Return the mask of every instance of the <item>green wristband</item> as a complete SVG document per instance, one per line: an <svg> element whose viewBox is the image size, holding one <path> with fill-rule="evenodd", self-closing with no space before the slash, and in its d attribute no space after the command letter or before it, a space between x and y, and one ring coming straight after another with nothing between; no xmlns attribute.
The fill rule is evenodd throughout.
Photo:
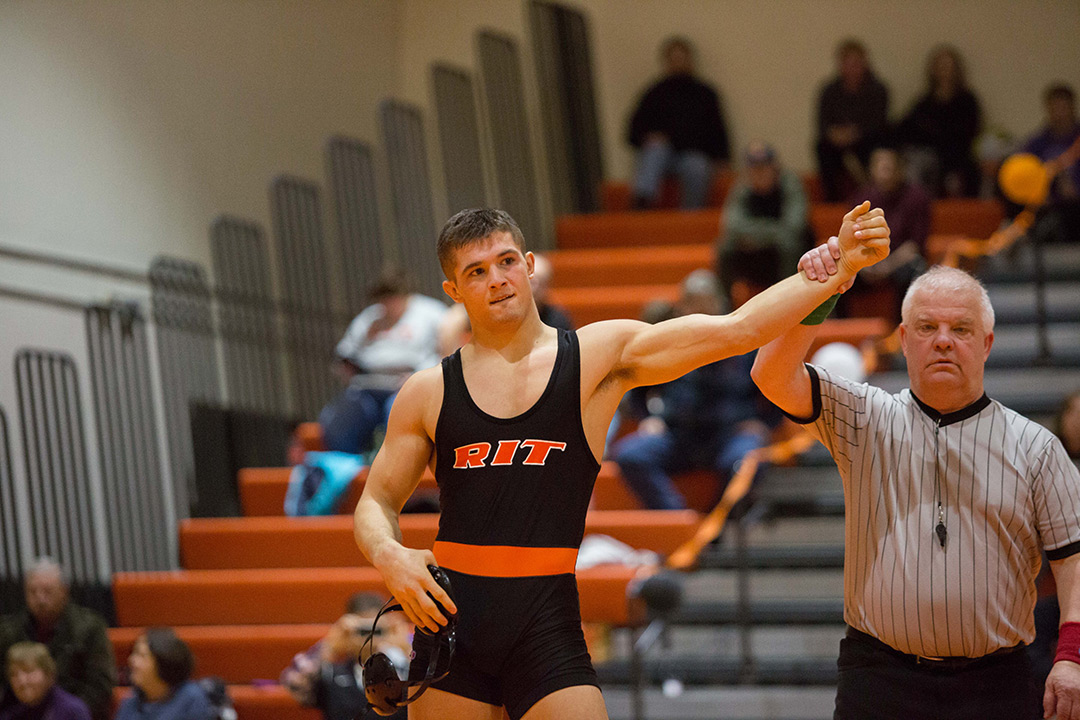
<svg viewBox="0 0 1080 720"><path fill-rule="evenodd" d="M819 325L824 322L835 306L841 294L837 293L830 297L801 321L802 325Z"/></svg>

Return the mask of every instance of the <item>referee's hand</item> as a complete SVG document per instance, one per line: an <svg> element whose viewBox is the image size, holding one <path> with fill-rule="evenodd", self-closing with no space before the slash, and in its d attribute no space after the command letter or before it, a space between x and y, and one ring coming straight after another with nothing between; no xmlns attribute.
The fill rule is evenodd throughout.
<svg viewBox="0 0 1080 720"><path fill-rule="evenodd" d="M1051 718L1056 717L1060 720L1080 720L1080 665L1067 660L1062 660L1055 663L1046 680L1043 700L1044 710L1044 718Z"/></svg>

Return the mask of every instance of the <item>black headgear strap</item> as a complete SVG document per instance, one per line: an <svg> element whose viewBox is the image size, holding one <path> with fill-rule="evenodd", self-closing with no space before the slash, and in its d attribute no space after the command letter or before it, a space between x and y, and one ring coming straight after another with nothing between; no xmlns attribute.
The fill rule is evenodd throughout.
<svg viewBox="0 0 1080 720"><path fill-rule="evenodd" d="M421 696L431 684L444 678L449 672L449 661L444 672L437 676L433 676L442 654L443 642L436 641L423 677L421 681L402 680L394 673L392 677L372 678L375 663L384 662L393 669L387 657L381 653L372 653L364 664L364 684L365 694L374 709L390 715L398 708L413 702ZM360 651L361 657L369 644L374 651L373 641L378 621L386 613L404 610L392 597L380 609L373 622L372 629ZM425 630L417 629L438 638L445 637L450 659L453 655L456 638L455 617L449 616L447 625L435 633L430 633ZM373 702L369 689L374 690L375 684L384 684L399 700L386 697L377 698L380 702ZM411 696L406 696L408 687L418 686L417 691Z"/></svg>

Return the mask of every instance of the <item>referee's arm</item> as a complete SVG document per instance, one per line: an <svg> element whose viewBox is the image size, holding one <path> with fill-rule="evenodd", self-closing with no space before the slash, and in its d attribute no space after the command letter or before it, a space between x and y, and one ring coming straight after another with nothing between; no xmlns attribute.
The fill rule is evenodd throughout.
<svg viewBox="0 0 1080 720"><path fill-rule="evenodd" d="M818 325L797 324L791 329L763 347L758 352L751 373L753 379L765 397L786 413L797 418L810 418L814 413L811 379L803 361L818 333ZM798 269L811 279L823 282L837 271L836 260L840 255L837 237L831 237L829 241L805 253L800 260ZM841 293L850 287L850 282L840 288Z"/></svg>
<svg viewBox="0 0 1080 720"><path fill-rule="evenodd" d="M1056 715L1059 720L1080 720L1080 654L1074 653L1076 660L1063 658L1064 650L1059 644L1058 657L1046 682L1043 701L1044 705L1045 717L1052 717ZM1061 615L1060 624L1080 622L1080 552L1058 561L1051 561L1050 565L1056 582Z"/></svg>

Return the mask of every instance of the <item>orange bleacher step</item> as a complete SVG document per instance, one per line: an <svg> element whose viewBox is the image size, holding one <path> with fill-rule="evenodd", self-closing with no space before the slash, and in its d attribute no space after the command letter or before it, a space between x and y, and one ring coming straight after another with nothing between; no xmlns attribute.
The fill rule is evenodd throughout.
<svg viewBox="0 0 1080 720"><path fill-rule="evenodd" d="M721 213L716 209L687 211L665 210L568 215L558 218L556 224L557 249L561 251L591 248L623 249L631 247L649 247L699 245L712 245L720 233ZM1004 208L997 200L956 198L936 200L931 205L931 233L986 239L999 228L1004 218ZM815 237L820 242L838 232L843 216L851 207L846 203L811 203L810 208L810 223Z"/></svg>
<svg viewBox="0 0 1080 720"><path fill-rule="evenodd" d="M305 651L328 633L330 624L298 624L286 625L178 626L174 628L177 634L190 648L196 659L195 676L220 676L227 684L246 684L260 680L277 680L282 670L287 667L296 653ZM114 650L118 667L125 667L135 641L144 632L142 627L108 628L108 635Z"/></svg>
<svg viewBox="0 0 1080 720"><path fill-rule="evenodd" d="M565 250L559 250L546 254L553 267L553 286L562 288L679 283L690 273L698 268L714 268L714 243L707 244Z"/></svg>
<svg viewBox="0 0 1080 720"><path fill-rule="evenodd" d="M679 285L676 283L659 285L634 285L599 287L551 288L550 293L550 301L566 310L579 327L594 322L611 319L639 319L644 306L654 300L677 301L680 293Z"/></svg>
<svg viewBox="0 0 1080 720"><path fill-rule="evenodd" d="M558 250L593 248L621 248L631 246L690 245L713 244L719 233L720 211L715 209L673 212L669 210L575 215L566 215L556 219L556 246Z"/></svg>
<svg viewBox="0 0 1080 720"><path fill-rule="evenodd" d="M283 506L291 468L246 468L239 471L238 475L241 503L245 516L284 516ZM597 478L592 497L592 509L605 510L641 509L641 505L620 478L617 467L612 462L604 462ZM353 483L337 514L351 514L362 491L367 469L361 472ZM417 493L422 492L437 495L437 486L432 475L425 473L417 489Z"/></svg>
<svg viewBox="0 0 1080 720"><path fill-rule="evenodd" d="M263 517L189 519L182 521L179 532L181 562L187 570L210 570L271 568L357 567L369 564L355 544L352 518L347 515L303 518ZM663 555L670 553L692 535L700 519L695 511L614 510L589 512L586 521L586 534L606 534L635 548L652 550ZM406 514L399 517L403 543L408 547L430 549L438 532L439 515L435 514Z"/></svg>
<svg viewBox="0 0 1080 720"><path fill-rule="evenodd" d="M339 617L348 598L356 592L388 593L379 573L374 568L328 568L176 571L170 572L119 573L112 578L117 620L120 626L181 625L303 624L330 623ZM627 625L640 619L627 603L627 586L637 573L637 569L620 566L600 566L578 572L577 577L583 621Z"/></svg>
<svg viewBox="0 0 1080 720"><path fill-rule="evenodd" d="M288 467L269 467L267 468L243 468L238 473L239 494L243 511L246 516L284 515L284 501L292 468ZM339 506L339 514L351 514L362 492L368 469L366 466L357 475ZM425 471L413 496L424 494L437 497L438 489L433 475Z"/></svg>
<svg viewBox="0 0 1080 720"><path fill-rule="evenodd" d="M228 685L227 691L237 712L238 720L322 720L322 713L317 709L300 706L288 693L284 688L276 684L242 685ZM114 701L117 705L132 692L131 687L115 687L114 692Z"/></svg>

